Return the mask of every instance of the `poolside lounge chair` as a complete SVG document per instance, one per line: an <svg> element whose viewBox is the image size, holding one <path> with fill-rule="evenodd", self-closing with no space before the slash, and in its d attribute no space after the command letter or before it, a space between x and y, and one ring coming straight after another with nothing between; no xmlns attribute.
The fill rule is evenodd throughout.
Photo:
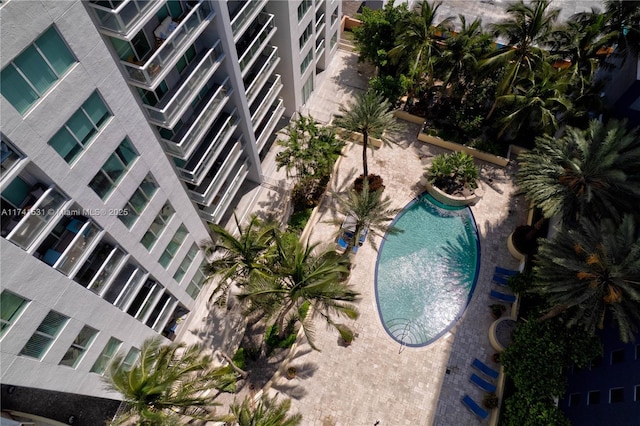
<svg viewBox="0 0 640 426"><path fill-rule="evenodd" d="M344 235L342 235L337 239L338 250L341 254L342 253L346 250L348 246L348 241L344 239L346 238L344 237L349 238ZM357 253L358 247L358 245L352 247L352 253Z"/></svg>
<svg viewBox="0 0 640 426"><path fill-rule="evenodd" d="M474 373L470 376L470 381L486 392L492 393L491 392L496 392L496 385L493 384L485 380L479 376Z"/></svg>
<svg viewBox="0 0 640 426"><path fill-rule="evenodd" d="M508 269L497 266L495 268L494 274L503 276L508 277L516 275L520 271Z"/></svg>
<svg viewBox="0 0 640 426"><path fill-rule="evenodd" d="M500 275L494 275L493 278L493 282L494 282L499 285L503 286L507 286L508 284L508 278Z"/></svg>
<svg viewBox="0 0 640 426"><path fill-rule="evenodd" d="M516 296L508 294L493 290L491 290L490 293L490 297L496 299L509 303L514 303L516 300Z"/></svg>
<svg viewBox="0 0 640 426"><path fill-rule="evenodd" d="M483 420L488 417L489 413L485 410L468 395L465 395L463 399L462 398L462 403L473 413L481 419Z"/></svg>
<svg viewBox="0 0 640 426"><path fill-rule="evenodd" d="M476 357L472 363L472 367L483 373L487 376L493 379L495 379L499 376L499 372L493 369L485 364L481 361L478 359Z"/></svg>

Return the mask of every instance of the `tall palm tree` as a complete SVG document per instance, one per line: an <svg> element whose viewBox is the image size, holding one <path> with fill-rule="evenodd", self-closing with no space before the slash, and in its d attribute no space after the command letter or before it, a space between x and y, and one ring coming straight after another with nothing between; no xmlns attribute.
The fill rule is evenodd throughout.
<svg viewBox="0 0 640 426"><path fill-rule="evenodd" d="M439 44L440 38L444 33L453 29L453 17L446 17L436 24L436 17L438 10L442 3L438 2L430 3L426 0L420 2L419 13L410 13L398 24L396 46L388 52L391 58L410 57L412 61L409 77L417 83L421 81L423 74L427 75L429 87L433 86L434 65L441 52ZM409 93L408 99L413 98L413 93Z"/></svg>
<svg viewBox="0 0 640 426"><path fill-rule="evenodd" d="M543 241L536 260L537 265L534 269L535 277L533 290L546 296L552 307L545 319L563 313L568 316L568 326L577 325L592 333L596 327L602 328L607 315L609 314L619 329L622 342L633 340L640 320L640 237L632 216L626 214L619 224L609 219L602 221L587 219L582 219L577 229L562 229L552 241Z"/></svg>
<svg viewBox="0 0 640 426"><path fill-rule="evenodd" d="M285 319L293 313L293 318L299 321L311 346L316 349L313 340L313 329L311 321L314 316L320 316L330 325L337 329L346 341L353 336L348 328L334 322L332 315L345 316L354 320L359 316L356 307L350 303L356 300L358 293L352 290L343 279L348 273L348 259L337 255L334 250L326 250L317 254L313 253L317 245L304 244L296 238L281 238L277 236L276 243L278 254L274 267L274 276L270 278L264 277L256 277L250 280L248 285L239 296L241 300L248 300L253 309L262 309L268 315L274 315L279 337L283 338L285 333ZM313 314L308 315L310 307Z"/></svg>
<svg viewBox="0 0 640 426"><path fill-rule="evenodd" d="M365 177L369 175L368 171L367 154L369 136L381 138L383 141L387 141L382 134L386 131L397 130L399 126L391 110L391 104L380 94L370 89L367 92L357 95L355 102L349 102L346 108L344 105L339 108L341 115L336 117L333 124L349 131L361 133L363 138L363 150L362 154L363 174Z"/></svg>
<svg viewBox="0 0 640 426"><path fill-rule="evenodd" d="M587 215L598 218L612 217L619 219L622 212L635 212L640 198L640 138L637 131L626 130L626 122L612 120L606 125L594 120L585 131L568 126L560 139L546 135L537 139L535 149L519 156L520 168L516 178L516 183L528 199L541 209L547 218L560 214L564 222L570 224Z"/></svg>
<svg viewBox="0 0 640 426"><path fill-rule="evenodd" d="M118 421L126 421L133 418L141 425L175 424L182 419L219 420L222 418L213 414L214 398L203 393L210 390L225 391L234 391L236 376L229 367L215 367L210 356L203 353L202 348L198 345L187 346L183 343L174 343L163 345L160 338L147 339L143 344L138 360L128 369L122 366L125 354L116 355L108 368L105 380L109 388L122 394L128 409Z"/></svg>
<svg viewBox="0 0 640 426"><path fill-rule="evenodd" d="M530 4L526 4L521 0L507 7L508 19L492 26L495 35L506 39L507 44L496 51L483 61L483 66L490 68L501 66L506 66L506 71L497 88L497 95L501 96L509 93L519 78L531 77L535 71L545 60L548 54L544 48L546 42L559 13L559 9L549 9L550 0L533 0Z"/></svg>
<svg viewBox="0 0 640 426"><path fill-rule="evenodd" d="M616 48L614 51L614 56L622 58L623 63L629 57L637 59L638 54L640 54L640 1L634 0L605 0L605 13L608 20L605 33L610 35L614 38Z"/></svg>
<svg viewBox="0 0 640 426"><path fill-rule="evenodd" d="M288 412L291 406L291 399L286 399L281 402L277 402L277 396L270 398L265 393L257 404L256 404L247 396L240 405L235 401L230 408L233 415L235 418L233 422L227 424L236 426L296 426L301 424L303 415L299 414L289 415Z"/></svg>

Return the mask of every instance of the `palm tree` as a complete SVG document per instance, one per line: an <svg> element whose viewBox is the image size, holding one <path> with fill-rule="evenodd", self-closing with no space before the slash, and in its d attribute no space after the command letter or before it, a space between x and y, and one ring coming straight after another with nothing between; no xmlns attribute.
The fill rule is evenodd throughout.
<svg viewBox="0 0 640 426"><path fill-rule="evenodd" d="M640 52L640 1L634 0L604 0L607 19L607 25L605 29L605 33L613 37L615 46L614 55L621 58L623 63L629 57L636 58Z"/></svg>
<svg viewBox="0 0 640 426"><path fill-rule="evenodd" d="M555 215L561 215L565 223L575 223L580 217L589 216L599 218L611 217L619 219L622 212L635 212L640 198L640 138L637 132L626 130L626 122L610 121L606 126L594 119L587 130L567 127L563 136L559 139L546 135L537 139L535 149L519 156L520 169L516 177L516 183L527 198L543 211L544 216L549 218Z"/></svg>
<svg viewBox="0 0 640 426"><path fill-rule="evenodd" d="M122 394L127 405L127 412L118 420L123 422L134 417L141 425L175 424L182 419L220 420L220 416L215 416L211 410L214 405L212 396L206 396L206 392L211 390L224 391L234 391L236 376L229 367L215 367L210 356L203 353L202 348L198 345L187 346L183 343L173 343L163 346L160 338L147 339L143 344L138 360L128 369L122 366L125 354L116 355L108 368L105 380L110 388Z"/></svg>
<svg viewBox="0 0 640 426"><path fill-rule="evenodd" d="M549 9L550 0L533 0L530 4L526 4L521 0L517 3L511 4L505 11L511 16L506 20L492 26L495 35L506 39L507 44L496 51L483 61L483 66L491 68L506 65L506 71L497 89L498 97L509 93L519 78L531 77L536 69L545 61L547 54L544 46L552 29L552 25L558 17L559 9Z"/></svg>
<svg viewBox="0 0 640 426"><path fill-rule="evenodd" d="M602 221L582 218L577 229L564 229L559 232L554 240L543 242L538 253L533 291L546 295L552 307L544 318L549 318L563 313L568 316L568 326L578 325L593 334L596 327L602 328L608 314L617 325L623 342L633 341L640 319L640 236L637 231L632 215L625 215L619 224L609 219Z"/></svg>
<svg viewBox="0 0 640 426"><path fill-rule="evenodd" d="M370 136L381 138L383 141L387 141L382 134L386 131L396 130L399 127L396 120L391 111L391 104L380 94L372 90L368 90L367 92L357 95L355 103L349 102L348 107L342 106L339 109L341 116L336 117L333 124L352 132L358 132L362 134L363 142L363 151L362 155L363 171L364 178L369 176L368 170L367 155L368 144Z"/></svg>
<svg viewBox="0 0 640 426"><path fill-rule="evenodd" d="M407 57L413 58L409 76L414 82L419 83L424 73L426 73L429 81L429 87L433 86L434 66L436 59L442 53L439 44L440 38L444 33L453 29L453 17L447 17L436 24L435 20L438 10L442 3L438 2L429 3L427 0L423 0L420 4L420 12L408 14L398 25L396 46L388 52L392 58ZM413 98L413 89L408 96L408 102Z"/></svg>
<svg viewBox="0 0 640 426"><path fill-rule="evenodd" d="M250 302L250 309L261 309L268 315L275 315L280 339L285 335L285 319L294 311L293 318L300 322L311 347L316 349L313 340L313 328L311 322L313 316L319 315L330 325L337 329L346 341L353 336L348 328L333 321L332 315L345 316L354 320L359 316L356 307L350 303L356 300L358 293L352 290L342 279L348 274L348 259L337 255L334 250L328 249L316 255L313 252L317 245L304 244L296 238L282 238L278 235L275 240L278 253L273 269L274 273L273 277L255 277L250 280L248 285L239 296L241 300L245 299ZM313 309L309 316L309 308Z"/></svg>
<svg viewBox="0 0 640 426"><path fill-rule="evenodd" d="M375 237L382 237L388 232L396 232L394 228L390 228L389 224L400 210L391 208L391 198L387 196L382 197L382 190L372 191L369 190L368 180L365 179L363 183L363 189L359 192L354 189L349 190L348 194L345 197L335 193L333 194L337 201L339 211L346 216L349 216L355 219L355 227L352 238L348 241L348 245L345 251L346 255L350 253L352 248L357 244L363 230L368 226L367 238L368 242L375 248Z"/></svg>
<svg viewBox="0 0 640 426"><path fill-rule="evenodd" d="M289 416L288 412L291 406L291 399L286 399L281 402L277 402L277 396L270 398L264 394L256 406L253 401L247 396L240 405L235 401L230 408L235 420L228 425L239 426L296 426L301 424L302 418L300 413Z"/></svg>

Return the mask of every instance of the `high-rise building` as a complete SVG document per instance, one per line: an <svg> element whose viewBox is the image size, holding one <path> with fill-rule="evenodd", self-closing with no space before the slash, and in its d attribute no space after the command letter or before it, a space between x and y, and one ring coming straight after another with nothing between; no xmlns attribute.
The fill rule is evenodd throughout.
<svg viewBox="0 0 640 426"><path fill-rule="evenodd" d="M105 389L100 377L116 351L126 353L125 363L135 362L142 341L151 336L180 337L206 280L200 268L205 258L198 245L210 239L206 222L226 221L244 181L262 181L262 162L273 141L274 127L285 113L289 117L305 103L313 86L313 75L326 66L338 46L326 38L337 38L341 8L338 0L264 1L143 1L139 0L69 1L9 1L0 2L1 153L0 198L2 211L1 234L1 379L2 385L103 398L120 397Z"/></svg>

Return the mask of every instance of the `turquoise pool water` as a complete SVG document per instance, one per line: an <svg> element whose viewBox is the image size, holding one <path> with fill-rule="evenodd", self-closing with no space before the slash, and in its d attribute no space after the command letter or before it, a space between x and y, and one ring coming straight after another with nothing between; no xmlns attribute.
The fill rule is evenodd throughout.
<svg viewBox="0 0 640 426"><path fill-rule="evenodd" d="M445 206L426 194L411 203L394 219L393 226L401 232L394 235L388 233L380 248L376 265L376 295L379 314L386 331L396 341L407 346L423 346L429 344L447 331L462 315L469 301L476 283L480 258L479 242L474 218L469 208Z"/></svg>

